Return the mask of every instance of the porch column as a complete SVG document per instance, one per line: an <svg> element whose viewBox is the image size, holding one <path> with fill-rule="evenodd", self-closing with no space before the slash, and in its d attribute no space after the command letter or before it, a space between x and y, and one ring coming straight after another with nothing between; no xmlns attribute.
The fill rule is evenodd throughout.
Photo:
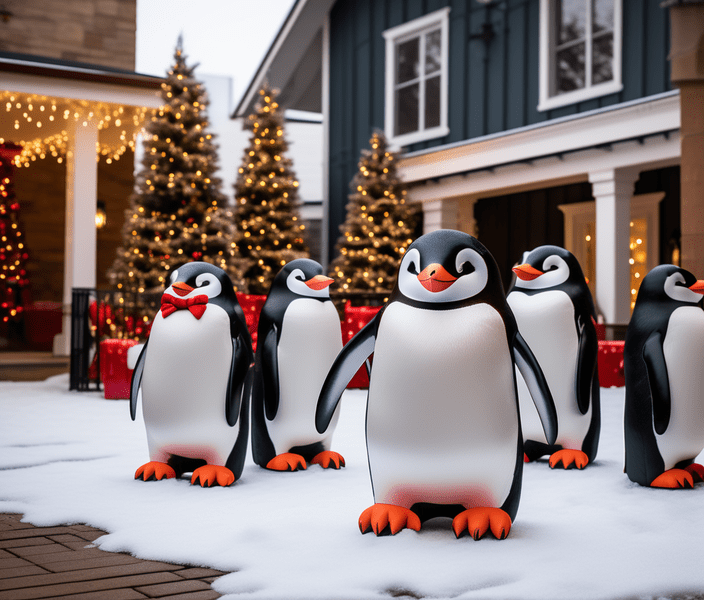
<svg viewBox="0 0 704 600"><path fill-rule="evenodd" d="M96 236L95 215L97 204L97 177L96 146L98 139L98 131L97 124L89 121L85 124L80 121L74 124L69 134L69 146L66 159L66 197L64 277L63 290L63 315L62 332L54 339L54 355L70 356L70 348L72 287L96 287Z"/></svg>
<svg viewBox="0 0 704 600"><path fill-rule="evenodd" d="M440 229L458 229L458 213L457 200L453 199L444 199L442 200L435 200L422 203L423 217L423 233L425 234Z"/></svg>
<svg viewBox="0 0 704 600"><path fill-rule="evenodd" d="M629 246L630 234L630 202L634 189L634 184L638 176L638 171L630 169L614 169L589 173L589 180L592 186L596 207L596 297L597 309L609 324L626 324L630 318L630 250Z"/></svg>

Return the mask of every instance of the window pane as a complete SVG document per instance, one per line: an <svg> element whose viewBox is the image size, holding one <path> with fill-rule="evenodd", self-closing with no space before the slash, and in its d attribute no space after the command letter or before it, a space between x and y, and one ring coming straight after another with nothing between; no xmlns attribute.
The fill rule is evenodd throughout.
<svg viewBox="0 0 704 600"><path fill-rule="evenodd" d="M396 90L395 123L395 135L399 135L416 131L418 130L419 126L418 120L419 116L419 99L418 101L419 87L418 83Z"/></svg>
<svg viewBox="0 0 704 600"><path fill-rule="evenodd" d="M396 83L399 84L419 77L419 38L414 38L398 45L397 48L397 60Z"/></svg>
<svg viewBox="0 0 704 600"><path fill-rule="evenodd" d="M594 0L593 9L593 33L596 34L605 31L612 31L614 27L614 0Z"/></svg>
<svg viewBox="0 0 704 600"><path fill-rule="evenodd" d="M584 38L586 31L586 0L555 0L557 23L557 40L558 45L571 41Z"/></svg>
<svg viewBox="0 0 704 600"><path fill-rule="evenodd" d="M439 29L427 34L426 39L425 71L426 75L431 74L441 69L441 33Z"/></svg>
<svg viewBox="0 0 704 600"><path fill-rule="evenodd" d="M607 34L594 39L593 44L592 73L592 83L595 84L613 80L613 38L612 34Z"/></svg>
<svg viewBox="0 0 704 600"><path fill-rule="evenodd" d="M440 77L438 76L426 79L425 90L425 127L426 129L440 126Z"/></svg>
<svg viewBox="0 0 704 600"><path fill-rule="evenodd" d="M556 90L557 94L584 88L585 84L585 45L581 43L561 50L557 54L557 73Z"/></svg>

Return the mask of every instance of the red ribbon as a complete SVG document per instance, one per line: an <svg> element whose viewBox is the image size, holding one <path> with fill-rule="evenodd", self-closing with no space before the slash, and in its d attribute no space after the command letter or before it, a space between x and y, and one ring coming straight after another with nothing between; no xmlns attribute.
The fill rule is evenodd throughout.
<svg viewBox="0 0 704 600"><path fill-rule="evenodd" d="M197 319L201 318L207 308L208 296L204 294L185 299L173 296L169 294L163 294L161 301L161 311L164 318L176 311L182 309L188 309Z"/></svg>

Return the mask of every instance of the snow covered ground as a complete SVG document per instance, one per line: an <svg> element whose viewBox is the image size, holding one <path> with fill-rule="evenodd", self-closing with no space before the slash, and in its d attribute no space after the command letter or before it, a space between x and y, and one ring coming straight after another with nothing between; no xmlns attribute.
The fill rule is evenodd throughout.
<svg viewBox="0 0 704 600"><path fill-rule="evenodd" d="M59 376L40 383L0 382L0 512L25 513L25 520L40 526L82 522L111 532L97 541L103 550L129 552L142 558L206 566L232 572L216 581L213 588L233 599L386 599L394 597L532 599L623 599L668 597L704 591L704 486L674 491L648 489L631 484L623 472L623 389L602 389L603 427L598 460L584 471L551 471L545 461L525 465L522 501L508 540L455 538L446 519L429 520L418 534L407 529L395 536L360 535L357 517L372 502L364 440L365 391L346 391L333 447L347 458L347 468L339 471L311 467L305 472L278 473L262 470L249 459L240 482L229 488L202 489L182 480L143 483L132 479L135 469L148 460L144 424L130 421L127 401L106 400L97 392L68 392L68 376Z"/></svg>

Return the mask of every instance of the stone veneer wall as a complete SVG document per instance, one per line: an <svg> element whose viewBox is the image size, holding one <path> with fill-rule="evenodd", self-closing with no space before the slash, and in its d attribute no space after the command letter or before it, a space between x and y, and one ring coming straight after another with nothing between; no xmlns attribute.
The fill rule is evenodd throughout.
<svg viewBox="0 0 704 600"><path fill-rule="evenodd" d="M0 51L29 54L131 70L135 68L136 22L136 0L5 0L2 4L12 15L7 22L0 20Z"/></svg>

